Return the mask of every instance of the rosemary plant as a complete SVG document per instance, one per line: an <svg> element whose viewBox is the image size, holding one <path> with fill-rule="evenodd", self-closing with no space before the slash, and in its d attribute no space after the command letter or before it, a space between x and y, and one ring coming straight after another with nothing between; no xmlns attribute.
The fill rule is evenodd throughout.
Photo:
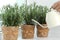
<svg viewBox="0 0 60 40"><path fill-rule="evenodd" d="M22 23L23 19L23 17L19 11L19 8L17 4L13 5L15 6L8 5L3 7L2 13L2 17L3 23L5 26L18 26Z"/></svg>

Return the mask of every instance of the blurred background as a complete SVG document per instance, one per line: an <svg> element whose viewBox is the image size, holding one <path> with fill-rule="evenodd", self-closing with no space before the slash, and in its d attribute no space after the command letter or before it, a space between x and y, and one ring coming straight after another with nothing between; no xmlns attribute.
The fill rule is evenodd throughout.
<svg viewBox="0 0 60 40"><path fill-rule="evenodd" d="M27 0L27 4L29 5L34 3L35 2L39 5L48 6L50 8L53 3L57 1L60 1L58 0ZM24 4L26 0L0 0L0 8L4 5L9 5L7 4L13 5L14 3L18 3L19 6L23 4L23 2Z"/></svg>
<svg viewBox="0 0 60 40"><path fill-rule="evenodd" d="M27 4L29 5L34 3L35 2L39 5L48 6L50 8L53 3L57 1L60 1L58 0L27 0ZM18 5L20 5L24 3L25 3L26 0L17 0Z"/></svg>

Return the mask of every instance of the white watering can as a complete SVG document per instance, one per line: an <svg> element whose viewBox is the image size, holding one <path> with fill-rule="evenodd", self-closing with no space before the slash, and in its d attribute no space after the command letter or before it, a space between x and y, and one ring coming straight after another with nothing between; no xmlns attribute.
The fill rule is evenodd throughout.
<svg viewBox="0 0 60 40"><path fill-rule="evenodd" d="M47 26L48 28L52 28L55 27L60 26L60 13L55 10L51 9L51 11L46 14L46 20Z"/></svg>

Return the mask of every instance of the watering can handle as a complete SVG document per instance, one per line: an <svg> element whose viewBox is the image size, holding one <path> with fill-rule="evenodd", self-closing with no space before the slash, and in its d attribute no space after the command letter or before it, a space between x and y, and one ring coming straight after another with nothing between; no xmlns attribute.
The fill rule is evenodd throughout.
<svg viewBox="0 0 60 40"><path fill-rule="evenodd" d="M33 18L32 21L36 23L43 28L47 28L45 27L35 20Z"/></svg>

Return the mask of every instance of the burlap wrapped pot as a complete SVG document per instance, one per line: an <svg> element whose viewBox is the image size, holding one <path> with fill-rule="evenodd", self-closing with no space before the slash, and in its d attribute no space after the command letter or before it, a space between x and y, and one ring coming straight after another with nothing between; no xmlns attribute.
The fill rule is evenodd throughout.
<svg viewBox="0 0 60 40"><path fill-rule="evenodd" d="M37 37L47 37L48 35L48 31L49 31L48 27L45 26L47 26L46 24L43 24L43 26L47 27L46 28L42 28L42 27L38 25L37 28Z"/></svg>
<svg viewBox="0 0 60 40"><path fill-rule="evenodd" d="M13 27L11 26L7 27L6 26L2 27L3 36L3 40L17 40L18 36L18 27L14 27L13 25Z"/></svg>
<svg viewBox="0 0 60 40"><path fill-rule="evenodd" d="M30 39L34 38L34 26L32 25L23 25L22 28L22 38L25 39Z"/></svg>

